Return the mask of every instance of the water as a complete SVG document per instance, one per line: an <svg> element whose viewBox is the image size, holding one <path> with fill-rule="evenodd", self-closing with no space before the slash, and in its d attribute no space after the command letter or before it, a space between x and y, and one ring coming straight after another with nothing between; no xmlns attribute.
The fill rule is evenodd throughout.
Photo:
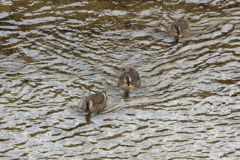
<svg viewBox="0 0 240 160"><path fill-rule="evenodd" d="M1 139L0 159L142 159L240 159L239 137L240 133L240 79L240 12L238 0L226 1L215 0L211 1L192 0L184 1L73 1L57 1L21 0L17 1L3 0L0 4L0 42L1 52L0 75L1 79L0 90L0 123ZM84 97L106 89L108 96L108 106L101 114L85 117L78 107ZM132 92L127 96L116 86L118 77L126 67L133 67L137 69L142 79L142 86ZM191 25L190 34L177 41L166 32L168 25L174 20L186 14Z"/></svg>

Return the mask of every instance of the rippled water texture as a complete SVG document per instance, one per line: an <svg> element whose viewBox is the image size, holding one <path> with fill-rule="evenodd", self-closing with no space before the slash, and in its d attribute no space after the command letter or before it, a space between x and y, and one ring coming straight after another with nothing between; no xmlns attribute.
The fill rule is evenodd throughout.
<svg viewBox="0 0 240 160"><path fill-rule="evenodd" d="M0 81L0 158L5 159L121 159L219 159L240 160L240 155L240 24L240 0L234 0L136 1L125 0L121 1L53 0L44 1L40 0L0 0ZM108 96L108 105L102 113L85 117L84 113L80 111L79 105L87 95L95 93L106 89ZM133 67L137 69L142 79L142 86L127 95L116 86L119 74L127 67ZM191 26L190 34L177 40L166 32L170 23L183 15L187 16Z"/></svg>

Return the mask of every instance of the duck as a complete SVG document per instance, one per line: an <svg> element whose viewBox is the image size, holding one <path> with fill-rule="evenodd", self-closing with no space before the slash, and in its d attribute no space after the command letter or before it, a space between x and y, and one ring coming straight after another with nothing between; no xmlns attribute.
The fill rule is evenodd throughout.
<svg viewBox="0 0 240 160"><path fill-rule="evenodd" d="M107 105L107 96L106 91L101 91L103 92L99 92L95 94L90 95L86 97L85 98L82 104L81 108L85 113L85 115L90 115L92 113L100 113Z"/></svg>
<svg viewBox="0 0 240 160"><path fill-rule="evenodd" d="M182 16L183 17L179 18L172 23L169 27L168 31L170 34L179 38L183 36L188 34L190 30L190 25L186 17L184 16L186 15Z"/></svg>
<svg viewBox="0 0 240 160"><path fill-rule="evenodd" d="M141 86L141 80L139 75L136 69L132 68L127 68L120 76L118 80L117 86L119 87L126 92L128 92L133 89Z"/></svg>

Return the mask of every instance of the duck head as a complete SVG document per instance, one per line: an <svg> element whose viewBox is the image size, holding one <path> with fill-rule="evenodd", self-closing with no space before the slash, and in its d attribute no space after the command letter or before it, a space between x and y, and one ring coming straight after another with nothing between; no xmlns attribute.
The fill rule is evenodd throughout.
<svg viewBox="0 0 240 160"><path fill-rule="evenodd" d="M131 77L128 75L127 74L124 78L124 79L127 84L129 89L133 88L132 87L131 82Z"/></svg>
<svg viewBox="0 0 240 160"><path fill-rule="evenodd" d="M92 101L90 99L86 104L85 116L86 115L90 115L90 109L88 108L92 108Z"/></svg>
<svg viewBox="0 0 240 160"><path fill-rule="evenodd" d="M175 29L179 38L183 36L182 35L180 31L180 27L178 25L174 25L174 29Z"/></svg>

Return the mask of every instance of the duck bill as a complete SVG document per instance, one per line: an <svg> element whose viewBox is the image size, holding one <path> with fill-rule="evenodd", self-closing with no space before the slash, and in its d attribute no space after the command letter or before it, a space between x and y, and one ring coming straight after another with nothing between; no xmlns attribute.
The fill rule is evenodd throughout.
<svg viewBox="0 0 240 160"><path fill-rule="evenodd" d="M132 88L132 85L129 85L128 88Z"/></svg>
<svg viewBox="0 0 240 160"><path fill-rule="evenodd" d="M90 113L89 112L85 112L85 115L90 115Z"/></svg>
<svg viewBox="0 0 240 160"><path fill-rule="evenodd" d="M178 35L179 38L183 36L182 35Z"/></svg>

